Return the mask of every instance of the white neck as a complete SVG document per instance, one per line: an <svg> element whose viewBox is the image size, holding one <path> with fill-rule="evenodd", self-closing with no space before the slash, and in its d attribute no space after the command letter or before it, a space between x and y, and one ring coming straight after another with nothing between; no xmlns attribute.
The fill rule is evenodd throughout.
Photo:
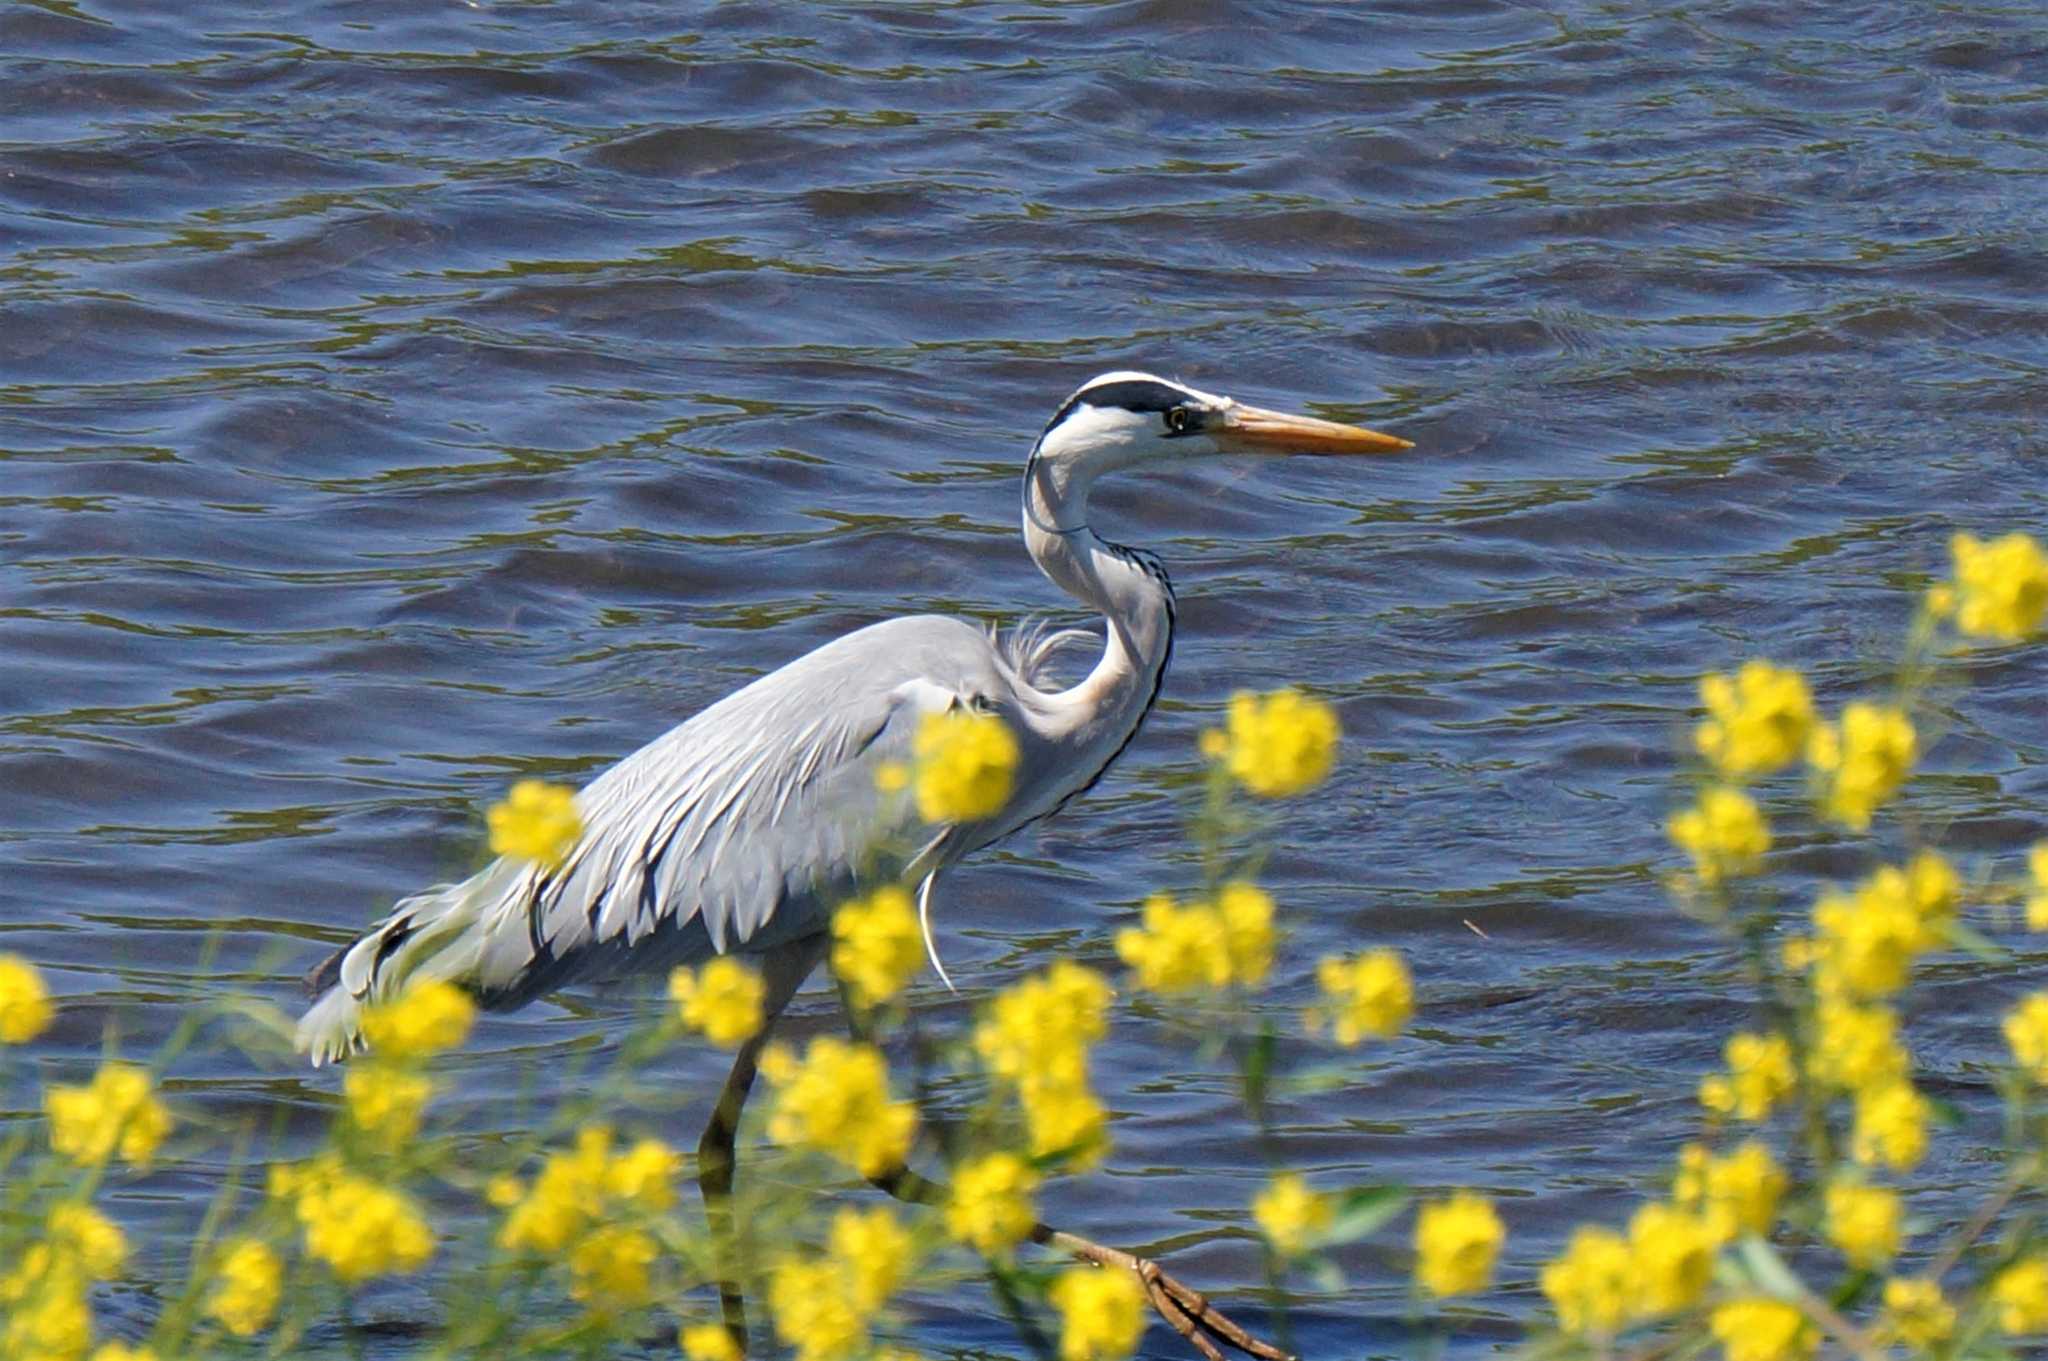
<svg viewBox="0 0 2048 1361"><path fill-rule="evenodd" d="M1023 527L1028 552L1044 574L1064 591L1106 616L1105 651L1087 677L1069 690L1045 696L1048 720L1072 741L1108 747L1100 759L1105 762L1128 739L1152 702L1171 646L1173 621L1172 594L1165 581L1140 565L1128 552L1100 538L1088 524L1088 499L1096 471L1059 458L1035 458L1027 469L1023 500Z"/></svg>

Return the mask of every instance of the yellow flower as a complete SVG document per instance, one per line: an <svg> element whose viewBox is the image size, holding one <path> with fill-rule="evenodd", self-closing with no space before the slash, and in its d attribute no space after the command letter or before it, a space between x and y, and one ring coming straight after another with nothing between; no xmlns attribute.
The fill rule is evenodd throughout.
<svg viewBox="0 0 2048 1361"><path fill-rule="evenodd" d="M427 1077L382 1063L364 1062L350 1067L344 1076L343 1091L349 1118L356 1128L379 1139L387 1147L395 1148L416 1136L425 1106L433 1091L433 1085Z"/></svg>
<svg viewBox="0 0 2048 1361"><path fill-rule="evenodd" d="M1020 753L1015 737L1002 719L994 715L958 710L925 715L914 738L913 794L920 817L929 823L967 823L991 817L1008 802Z"/></svg>
<svg viewBox="0 0 2048 1361"><path fill-rule="evenodd" d="M1816 933L1816 984L1824 994L1843 994L1864 1000L1887 997L1906 985L1925 930L1920 915L1904 893L1883 892L1881 884L1875 883L1853 897L1830 891L1823 893L1812 912ZM1884 882L1903 890L1903 875Z"/></svg>
<svg viewBox="0 0 2048 1361"><path fill-rule="evenodd" d="M1320 1006L1307 1009L1304 1022L1311 1031L1319 1029L1327 1017L1339 1046L1355 1047L1367 1036L1386 1038L1398 1034L1413 1013L1413 986L1407 967L1398 952L1382 948L1351 956L1325 956L1318 963L1317 979L1324 1001Z"/></svg>
<svg viewBox="0 0 2048 1361"><path fill-rule="evenodd" d="M1635 1277L1629 1244L1620 1235L1599 1227L1585 1226L1576 1229L1564 1253L1544 1266L1539 1280L1564 1332L1576 1335L1609 1335L1629 1318L1634 1306Z"/></svg>
<svg viewBox="0 0 2048 1361"><path fill-rule="evenodd" d="M2014 532L1987 543L1967 533L1957 533L1951 540L1957 601L1956 622L1964 634L2015 642L2035 634L2048 607L2048 555L2030 535Z"/></svg>
<svg viewBox="0 0 2048 1361"><path fill-rule="evenodd" d="M366 1009L362 1017L362 1033L372 1048L389 1060L408 1060L429 1057L463 1043L476 1016L476 1004L462 989L446 981L431 979L412 983L398 998Z"/></svg>
<svg viewBox="0 0 2048 1361"><path fill-rule="evenodd" d="M281 1260L265 1242L245 1237L229 1244L216 1273L216 1287L207 1302L207 1311L234 1336L247 1338L265 1329L274 1318L281 1295L283 1274Z"/></svg>
<svg viewBox="0 0 2048 1361"><path fill-rule="evenodd" d="M1080 1169L1094 1165L1106 1151L1104 1131L1106 1112L1084 1083L1028 1079L1017 1088L1026 1119L1030 1152L1035 1159L1065 1152L1072 1167Z"/></svg>
<svg viewBox="0 0 2048 1361"><path fill-rule="evenodd" d="M770 1277L768 1296L777 1338L796 1349L797 1361L841 1361L867 1342L867 1317L852 1296L842 1265L830 1259L811 1261L789 1257L775 1266Z"/></svg>
<svg viewBox="0 0 2048 1361"><path fill-rule="evenodd" d="M1666 828L1673 842L1692 857L1698 879L1705 885L1719 884L1723 879L1753 873L1772 843L1768 824L1752 799L1738 788L1722 785L1703 790L1696 805L1671 817Z"/></svg>
<svg viewBox="0 0 2048 1361"><path fill-rule="evenodd" d="M1710 1331L1721 1344L1726 1361L1794 1361L1812 1355L1818 1347L1819 1333L1796 1306L1771 1297L1732 1300L1715 1307L1709 1319Z"/></svg>
<svg viewBox="0 0 2048 1361"><path fill-rule="evenodd" d="M33 1040L47 1028L54 1014L54 1008L40 973L34 966L15 954L0 952L0 1044L21 1045Z"/></svg>
<svg viewBox="0 0 2048 1361"><path fill-rule="evenodd" d="M45 1282L42 1289L6 1312L4 1328L0 1328L0 1354L9 1357L66 1359L83 1356L90 1344L91 1319L83 1280L74 1276L63 1280Z"/></svg>
<svg viewBox="0 0 2048 1361"><path fill-rule="evenodd" d="M1780 668L1759 659L1746 663L1734 677L1714 672L1700 681L1700 695L1711 717L1696 729L1696 744L1700 753L1725 776L1736 781L1769 774L1796 760L1803 750L1813 721L1811 697L1799 672Z"/></svg>
<svg viewBox="0 0 2048 1361"><path fill-rule="evenodd" d="M509 1251L558 1255L603 1208L605 1188L610 1170L611 1131L599 1126L588 1126L578 1130L574 1148L551 1152L529 1191L513 1205L497 1235L498 1244Z"/></svg>
<svg viewBox="0 0 2048 1361"><path fill-rule="evenodd" d="M1021 1157L1000 1151L961 1163L955 1172L953 1193L946 1210L946 1226L955 1239L970 1244L986 1256L1002 1256L1029 1233L1037 1220L1032 1198L1039 1184L1039 1177Z"/></svg>
<svg viewBox="0 0 2048 1361"><path fill-rule="evenodd" d="M646 1211L658 1213L668 1210L674 1202L674 1179L682 1166L680 1156L660 1139L645 1138L638 1141L626 1152L610 1158L604 1166L603 1181L605 1192L621 1203L635 1205Z"/></svg>
<svg viewBox="0 0 2048 1361"><path fill-rule="evenodd" d="M2024 998L2004 1019L2003 1028L2011 1052L2017 1065L2034 1082L2048 1085L2048 991L2037 991Z"/></svg>
<svg viewBox="0 0 2048 1361"><path fill-rule="evenodd" d="M1698 1214L1718 1246L1744 1233L1768 1234L1776 1216L1777 1204L1789 1185L1786 1175L1764 1143L1749 1139L1729 1154L1716 1158L1703 1145L1691 1144L1681 1150L1679 1173L1672 1196L1678 1207Z"/></svg>
<svg viewBox="0 0 2048 1361"><path fill-rule="evenodd" d="M2006 1268L1993 1280L1989 1292L1990 1300L1998 1307L2000 1328L2006 1333L2017 1335L2048 1331L2048 1257L2032 1256L2021 1260Z"/></svg>
<svg viewBox="0 0 2048 1361"><path fill-rule="evenodd" d="M646 1231L625 1225L603 1225L593 1229L576 1242L569 1255L571 1297L599 1314L642 1307L653 1297L649 1268L659 1255L658 1245Z"/></svg>
<svg viewBox="0 0 2048 1361"><path fill-rule="evenodd" d="M52 1261L80 1270L90 1280L108 1280L118 1275L127 1255L128 1247L122 1230L89 1204L78 1202L62 1202L51 1209L46 1221L47 1242L52 1252Z"/></svg>
<svg viewBox="0 0 2048 1361"><path fill-rule="evenodd" d="M613 1133L602 1125L579 1128L573 1146L550 1153L530 1188L522 1189L516 1177L493 1178L488 1193L492 1203L510 1210L496 1238L503 1249L555 1257L588 1228L630 1208L645 1213L664 1213L674 1204L674 1179L681 1167L681 1158L660 1139L642 1139L622 1153L613 1153Z"/></svg>
<svg viewBox="0 0 2048 1361"><path fill-rule="evenodd" d="M839 907L833 916L831 965L835 975L846 984L856 1007L871 1007L889 999L902 990L924 962L924 949L917 917L909 892L892 884Z"/></svg>
<svg viewBox="0 0 2048 1361"><path fill-rule="evenodd" d="M1867 1165L1883 1165L1897 1172L1909 1171L1918 1165L1927 1151L1929 1106L1908 1080L1901 1078L1861 1088L1856 1095L1850 1150L1855 1161Z"/></svg>
<svg viewBox="0 0 2048 1361"><path fill-rule="evenodd" d="M1505 1227L1487 1197L1461 1190L1445 1200L1427 1203L1419 1211L1415 1235L1416 1279L1425 1291L1440 1298L1483 1290L1491 1280L1494 1261L1505 1239Z"/></svg>
<svg viewBox="0 0 2048 1361"><path fill-rule="evenodd" d="M1232 980L1241 985L1254 985L1263 982L1270 968L1275 945L1273 900L1265 891L1250 882L1240 880L1225 883L1219 891L1216 906L1221 925L1221 938Z"/></svg>
<svg viewBox="0 0 2048 1361"><path fill-rule="evenodd" d="M1796 1080L1791 1047L1783 1035L1741 1032L1728 1039L1724 1051L1728 1069L1726 1075L1711 1075L1701 1083L1700 1100L1710 1111L1752 1122L1762 1120L1793 1091Z"/></svg>
<svg viewBox="0 0 2048 1361"><path fill-rule="evenodd" d="M729 954L709 961L699 971L679 966L669 974L669 992L682 1022L722 1048L736 1048L759 1032L762 1026L765 985L757 972Z"/></svg>
<svg viewBox="0 0 2048 1361"><path fill-rule="evenodd" d="M342 1283L353 1284L381 1275L410 1273L422 1267L433 1255L434 1239L425 1221L410 1200L396 1190L350 1173L338 1172L300 1190L294 1210L303 1228L307 1255L327 1264Z"/></svg>
<svg viewBox="0 0 2048 1361"><path fill-rule="evenodd" d="M146 1347L131 1347L119 1342L107 1342L94 1349L88 1361L157 1361L154 1351Z"/></svg>
<svg viewBox="0 0 2048 1361"><path fill-rule="evenodd" d="M1334 708L1293 690L1279 690L1261 697L1245 690L1233 694L1228 711L1226 766L1231 776L1257 796L1272 798L1296 795L1319 785L1332 770L1340 731Z"/></svg>
<svg viewBox="0 0 2048 1361"><path fill-rule="evenodd" d="M1818 724L1808 744L1808 760L1823 776L1823 810L1831 817L1858 831L1867 830L1874 810L1899 788L1917 759L1917 735L1904 710L1858 702L1846 706L1839 725Z"/></svg>
<svg viewBox="0 0 2048 1361"><path fill-rule="evenodd" d="M1149 897L1143 907L1143 927L1120 930L1114 943L1119 957L1137 972L1139 987L1163 995L1183 994L1207 988L1222 988L1230 982L1230 958L1222 947L1220 923L1214 911L1203 906L1177 907L1170 896L1162 893Z"/></svg>
<svg viewBox="0 0 2048 1361"><path fill-rule="evenodd" d="M490 849L494 854L538 862L548 869L558 868L582 835L583 828L572 788L533 779L516 781L505 800L490 807L487 813Z"/></svg>
<svg viewBox="0 0 2048 1361"><path fill-rule="evenodd" d="M908 1269L912 1253L912 1238L890 1210L880 1207L864 1212L842 1208L835 1213L828 1242L830 1258L836 1262L858 1308L870 1314L881 1307L900 1285Z"/></svg>
<svg viewBox="0 0 2048 1361"><path fill-rule="evenodd" d="M727 1328L721 1324L699 1324L685 1327L680 1331L679 1341L687 1361L744 1361L743 1354Z"/></svg>
<svg viewBox="0 0 2048 1361"><path fill-rule="evenodd" d="M1081 1080L1088 1046L1106 1034L1107 1007L1114 994L1099 972L1062 960L1045 972L1020 981L998 995L974 1035L975 1048L994 1075L1014 1083L1030 1079Z"/></svg>
<svg viewBox="0 0 2048 1361"><path fill-rule="evenodd" d="M1687 1308L1700 1298L1712 1273L1715 1237L1704 1220L1667 1203L1651 1202L1640 1207L1630 1222L1629 1243L1636 1268L1638 1313L1655 1314Z"/></svg>
<svg viewBox="0 0 2048 1361"><path fill-rule="evenodd" d="M828 1035L813 1038L801 1064L778 1045L762 1056L761 1071L778 1090L777 1105L768 1125L769 1137L784 1145L810 1147L833 1155L870 1178L901 1166L913 1139L916 1117L912 1103L889 1101L886 1062L880 1050L865 1044L850 1044Z"/></svg>
<svg viewBox="0 0 2048 1361"><path fill-rule="evenodd" d="M1894 1277L1886 1282L1883 1291L1885 1313L1880 1336L1886 1339L1895 1339L1915 1348L1930 1349L1938 1346L1952 1335L1957 1319L1956 1309L1945 1299L1937 1281L1927 1278Z"/></svg>
<svg viewBox="0 0 2048 1361"><path fill-rule="evenodd" d="M1121 1361L1135 1350L1144 1328L1144 1292L1134 1273L1123 1270L1078 1266L1063 1271L1050 1288L1049 1295L1061 1316L1060 1361Z"/></svg>
<svg viewBox="0 0 2048 1361"><path fill-rule="evenodd" d="M1953 922L1958 908L1961 884L1959 875L1951 864L1937 851L1925 850L1917 854L1903 869L1906 895L1923 922L1921 950L1937 949L1945 943L1947 926ZM1899 872L1888 867L1880 870L1873 880L1874 885Z"/></svg>
<svg viewBox="0 0 2048 1361"><path fill-rule="evenodd" d="M100 1068L89 1085L82 1087L54 1085L44 1095L52 1150L81 1166L97 1166L117 1152L124 1160L146 1167L172 1125L170 1113L153 1094L150 1077L143 1068L111 1061Z"/></svg>
<svg viewBox="0 0 2048 1361"><path fill-rule="evenodd" d="M2038 932L2048 931L2048 842L2035 844L2029 853L2029 866L2033 889L2026 903L2026 919L2030 930Z"/></svg>
<svg viewBox="0 0 2048 1361"><path fill-rule="evenodd" d="M1910 1072L1910 1059L1898 1042L1896 1017L1883 1006L1860 1006L1838 1000L1822 1000L1815 1010L1815 1036L1807 1057L1808 1075L1823 1084L1852 1092L1901 1080Z"/></svg>
<svg viewBox="0 0 2048 1361"><path fill-rule="evenodd" d="M975 1047L992 1075L1016 1090L1025 1112L1033 1157L1042 1157L1065 1150L1077 1150L1084 1166L1102 1154L1105 1113L1087 1087L1087 1047L1104 1034L1111 991L1099 973L1063 960L1044 973L1027 978L1000 993L974 1032Z"/></svg>
<svg viewBox="0 0 2048 1361"><path fill-rule="evenodd" d="M1311 1190L1299 1174L1283 1172L1252 1202L1252 1215L1276 1253L1285 1258L1295 1257L1313 1247L1333 1221L1334 1209L1327 1198Z"/></svg>
<svg viewBox="0 0 2048 1361"><path fill-rule="evenodd" d="M1850 1180L1838 1180L1827 1187L1824 1198L1826 1234L1853 1266L1866 1269L1881 1268L1895 1256L1901 1239L1901 1206L1896 1192Z"/></svg>

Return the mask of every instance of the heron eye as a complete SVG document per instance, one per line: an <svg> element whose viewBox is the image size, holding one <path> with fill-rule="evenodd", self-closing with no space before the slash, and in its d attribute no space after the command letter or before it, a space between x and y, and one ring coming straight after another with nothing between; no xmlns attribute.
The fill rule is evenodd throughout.
<svg viewBox="0 0 2048 1361"><path fill-rule="evenodd" d="M1168 431L1173 434L1184 434L1193 427L1193 419L1191 413L1184 407L1172 407L1165 412L1165 421Z"/></svg>

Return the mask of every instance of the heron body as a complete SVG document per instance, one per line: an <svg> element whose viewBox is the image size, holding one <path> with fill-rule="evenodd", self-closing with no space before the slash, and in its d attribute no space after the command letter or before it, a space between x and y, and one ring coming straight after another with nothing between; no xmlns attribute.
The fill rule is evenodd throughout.
<svg viewBox="0 0 2048 1361"><path fill-rule="evenodd" d="M1075 632L1000 638L961 620L929 615L882 621L835 640L719 700L601 774L576 796L584 833L558 866L500 858L467 880L413 895L308 977L318 995L299 1025L298 1044L319 1064L358 1046L360 1010L422 977L458 982L489 1007L511 1007L566 984L738 953L756 958L774 979L770 1001L780 1004L822 955L833 909L878 879L918 881L925 905L943 868L1044 815L1095 782L1133 736L1156 698L1172 643L1175 603L1165 571L1153 557L1104 540L1089 522L1089 492L1098 476L1223 453L1388 453L1408 443L1353 426L1260 410L1148 374L1117 371L1089 381L1062 405L1035 444L1024 477L1023 528L1027 552L1052 581L1106 620L1099 658L1072 687L1041 688L1044 658ZM878 799L875 774L887 762L906 762L923 717L957 707L997 714L1020 745L1013 791L1000 811L978 823L924 824L907 801Z"/></svg>

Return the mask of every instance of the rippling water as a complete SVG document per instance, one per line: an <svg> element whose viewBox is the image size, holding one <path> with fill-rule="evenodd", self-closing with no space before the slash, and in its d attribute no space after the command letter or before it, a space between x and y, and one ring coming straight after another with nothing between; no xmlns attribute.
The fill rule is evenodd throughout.
<svg viewBox="0 0 2048 1361"><path fill-rule="evenodd" d="M1405 460L1217 466L1105 488L1103 522L1170 563L1184 626L1160 712L1092 797L955 875L943 933L963 998L920 987L937 1025L1057 951L1097 962L1146 890L1189 882L1176 782L1231 689L1299 681L1338 702L1350 743L1328 793L1291 809L1270 876L1293 929L1273 1006L1300 1005L1318 952L1384 941L1414 960L1425 1010L1413 1036L1369 1054L1351 1087L1282 1106L1283 1155L1323 1179L1478 1185L1503 1198L1515 1234L1502 1280L1455 1345L1480 1351L1534 1305L1533 1268L1579 1217L1619 1217L1692 1125L1691 1088L1744 1008L1716 939L1664 905L1662 833L1697 672L1757 652L1812 668L1831 701L1871 678L1952 529L2042 525L2048 34L2034 5L1824 7L1454 3L545 4L137 5L32 0L0 20L0 846L0 943L43 961L70 1002L45 1058L69 1071L97 1050L109 1009L148 1047L196 1000L239 988L291 1004L297 972L399 893L471 862L479 808L519 772L583 777L745 680L859 624L918 609L1004 620L1064 608L1016 542L1017 469L1051 407L1096 370L1146 366L1253 401L1366 420L1418 441ZM1055 1220L1170 1259L1202 1285L1259 1279L1240 1210L1265 1174L1223 1083L1172 1033L1127 1020L1104 1057L1118 1150L1104 1172L1053 1195ZM2040 651L1977 653L1917 812L1966 852L2009 851L2048 827ZM1935 1183L1979 1178L1990 1009L2019 979L1944 965L1912 1031L1929 1082L1968 1117L1937 1149ZM620 1027L631 999L581 995L489 1023L459 1062L472 1127L509 1119L494 1093ZM1296 1338L1312 1357L1411 1348L1399 1228L1345 1255L1348 1285L1301 1297ZM215 1053L180 1066L177 1099L204 1120L291 1108L309 1129L332 1080ZM1016 1347L973 1286L912 1297L911 1340L931 1350ZM178 1214L222 1174L210 1151L175 1159L121 1204L130 1221ZM686 1142L723 1065L690 1052L673 1061ZM1797 874L1846 873L1838 853L1792 846ZM800 1026L834 1023L822 992L799 1002Z"/></svg>

